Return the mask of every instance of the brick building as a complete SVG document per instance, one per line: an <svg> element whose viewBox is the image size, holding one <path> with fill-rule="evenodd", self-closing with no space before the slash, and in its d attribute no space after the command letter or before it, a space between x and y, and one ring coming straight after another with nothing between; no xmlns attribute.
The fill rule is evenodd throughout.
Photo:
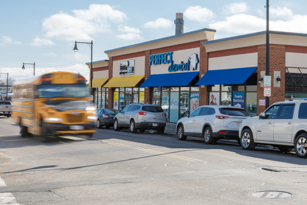
<svg viewBox="0 0 307 205"><path fill-rule="evenodd" d="M263 103L264 97L263 79L265 75L266 59L265 32L260 32L221 39L214 39L215 30L209 29L202 29L195 31L181 34L120 48L104 51L110 59L106 60L93 62L93 88L95 88L95 104L99 107L106 107L114 109L120 109L131 103L152 103L161 105L167 114L169 122L175 122L180 118L189 114L201 105L215 104L242 107L250 114L254 116L265 110ZM299 97L307 97L307 34L276 32L270 31L270 73L272 84L270 104Z"/></svg>

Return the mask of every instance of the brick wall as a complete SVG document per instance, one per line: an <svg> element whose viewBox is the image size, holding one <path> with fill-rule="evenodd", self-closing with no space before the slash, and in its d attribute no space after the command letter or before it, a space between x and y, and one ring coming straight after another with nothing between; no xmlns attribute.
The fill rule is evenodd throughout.
<svg viewBox="0 0 307 205"><path fill-rule="evenodd" d="M109 88L108 93L108 107L109 109L113 109L113 94L114 90L113 88ZM109 59L109 81L113 76L113 59L111 56Z"/></svg>
<svg viewBox="0 0 307 205"><path fill-rule="evenodd" d="M149 51L145 51L145 77L144 81L145 80L150 76L151 72L151 66L149 64L149 58L151 53L150 49ZM151 102L151 96L152 98L151 89L149 88L145 88L144 99L144 103L147 103L147 98L149 102L150 104Z"/></svg>
<svg viewBox="0 0 307 205"><path fill-rule="evenodd" d="M199 55L200 65L199 80L208 70L208 52L207 54L206 49L202 44L203 40L202 42L201 40L200 45L200 57ZM208 99L209 94L208 90L208 86L200 86L199 89L200 89L199 94L199 105L208 105L209 100Z"/></svg>
<svg viewBox="0 0 307 205"><path fill-rule="evenodd" d="M285 46L283 45L270 45L270 58L269 67L272 84L271 90L271 95L269 104L272 105L271 104L285 100ZM259 46L258 47L258 76L257 74L258 80L261 75L261 71L265 71L266 67L266 47L265 45L261 45ZM258 115L265 110L265 106L259 106L259 99L265 99L264 94L264 88L260 86L259 82L257 88L257 115ZM282 79L280 83L280 87L274 87L274 71L278 71L282 72L280 78Z"/></svg>

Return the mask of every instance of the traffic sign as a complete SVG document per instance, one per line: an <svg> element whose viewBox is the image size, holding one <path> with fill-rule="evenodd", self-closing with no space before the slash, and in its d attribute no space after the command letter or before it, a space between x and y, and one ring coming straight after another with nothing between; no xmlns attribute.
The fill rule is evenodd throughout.
<svg viewBox="0 0 307 205"><path fill-rule="evenodd" d="M264 86L266 87L267 86L271 86L271 76L264 76Z"/></svg>

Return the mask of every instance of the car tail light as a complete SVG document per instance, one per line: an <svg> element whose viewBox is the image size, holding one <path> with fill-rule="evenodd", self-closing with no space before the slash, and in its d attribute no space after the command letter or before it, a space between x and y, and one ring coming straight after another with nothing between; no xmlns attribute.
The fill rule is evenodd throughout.
<svg viewBox="0 0 307 205"><path fill-rule="evenodd" d="M166 113L163 113L162 116L165 117L167 116Z"/></svg>
<svg viewBox="0 0 307 205"><path fill-rule="evenodd" d="M146 115L148 113L144 112L138 112L139 115Z"/></svg>
<svg viewBox="0 0 307 205"><path fill-rule="evenodd" d="M217 119L228 119L230 117L226 116L216 116Z"/></svg>
<svg viewBox="0 0 307 205"><path fill-rule="evenodd" d="M109 118L109 116L107 115L103 115L105 114L101 115L104 117L102 118Z"/></svg>
<svg viewBox="0 0 307 205"><path fill-rule="evenodd" d="M219 132L219 134L226 134L226 132Z"/></svg>

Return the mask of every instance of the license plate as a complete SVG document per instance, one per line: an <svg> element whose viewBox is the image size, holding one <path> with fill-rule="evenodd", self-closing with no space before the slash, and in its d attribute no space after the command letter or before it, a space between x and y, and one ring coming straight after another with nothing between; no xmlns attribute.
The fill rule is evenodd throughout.
<svg viewBox="0 0 307 205"><path fill-rule="evenodd" d="M158 126L158 124L156 123L152 123L152 126Z"/></svg>
<svg viewBox="0 0 307 205"><path fill-rule="evenodd" d="M84 128L85 127L81 126L73 125L75 126L70 126L70 129L73 130L84 130Z"/></svg>

